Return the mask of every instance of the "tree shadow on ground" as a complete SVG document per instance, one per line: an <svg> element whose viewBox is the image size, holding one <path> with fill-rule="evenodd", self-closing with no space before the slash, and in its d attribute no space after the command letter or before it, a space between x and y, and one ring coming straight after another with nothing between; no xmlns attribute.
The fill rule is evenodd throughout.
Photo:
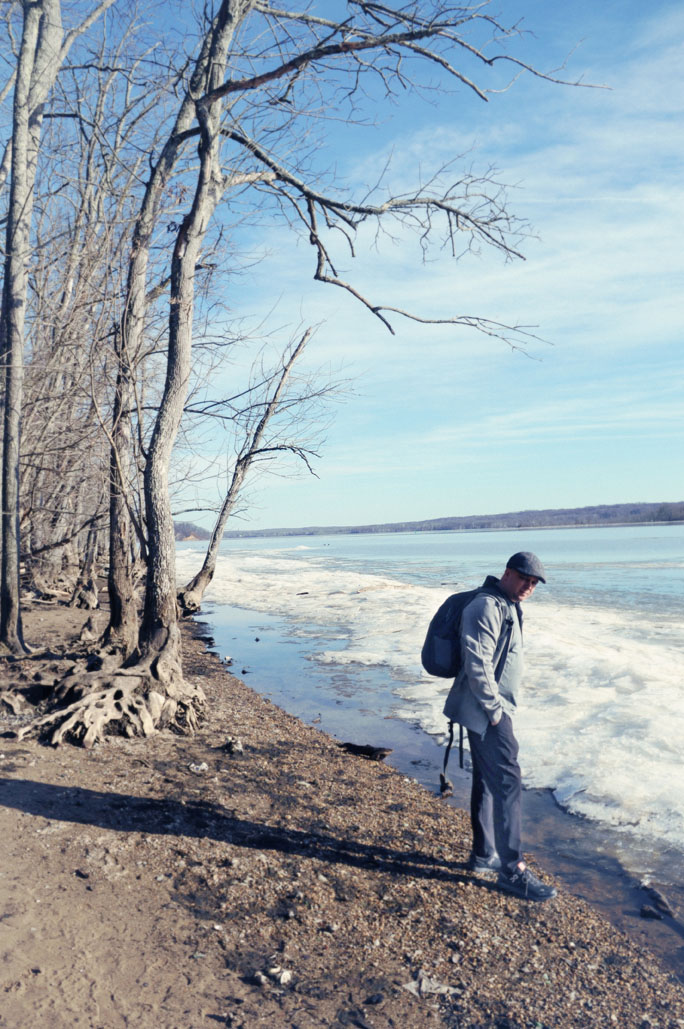
<svg viewBox="0 0 684 1029"><path fill-rule="evenodd" d="M421 879L439 880L449 883L468 882L491 889L493 884L458 872L465 869L464 864L443 861L417 850L401 850L379 844L372 844L315 831L307 831L262 823L242 818L220 805L209 802L181 802L164 798L145 798L118 793L106 793L78 787L61 786L23 779L0 778L0 805L53 821L78 824L121 832L142 832L148 834L210 839L249 849L275 851L357 868L368 868Z"/></svg>

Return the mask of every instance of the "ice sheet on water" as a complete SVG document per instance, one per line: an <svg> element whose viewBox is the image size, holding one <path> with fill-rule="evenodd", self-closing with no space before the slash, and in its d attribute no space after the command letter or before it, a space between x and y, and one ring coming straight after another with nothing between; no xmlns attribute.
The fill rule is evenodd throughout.
<svg viewBox="0 0 684 1029"><path fill-rule="evenodd" d="M684 757L684 692L681 669L684 633L681 623L661 611L643 612L617 607L556 603L539 594L526 604L525 637L527 676L516 721L525 784L554 790L557 801L573 812L684 847L684 791L681 786ZM331 565L317 551L271 550L222 556L206 599L282 616L307 640L314 660L327 665L378 665L393 679L396 699L394 714L420 724L430 734L446 731L442 708L450 683L427 676L420 666L419 654L427 624L440 602L459 585L435 588ZM201 562L201 552L186 549L178 554L179 580L186 581ZM333 637L342 643L341 649L330 649Z"/></svg>

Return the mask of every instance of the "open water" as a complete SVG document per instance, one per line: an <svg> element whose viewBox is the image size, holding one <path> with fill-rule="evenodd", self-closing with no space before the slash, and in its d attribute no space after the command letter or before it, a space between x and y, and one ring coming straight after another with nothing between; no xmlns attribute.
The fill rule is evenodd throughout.
<svg viewBox="0 0 684 1029"><path fill-rule="evenodd" d="M516 721L525 786L549 790L560 807L610 831L620 843L622 865L640 876L654 875L661 882L684 880L684 525L485 532L320 536L224 541L215 578L206 595L202 616L209 624L220 654L234 658L234 672L252 676L251 685L288 709L341 737L393 747L406 768L413 752L416 777L436 783L437 758L422 759L444 743L443 701L451 683L424 674L418 656L431 615L449 593L479 584L488 573L500 575L509 554L521 549L536 551L545 563L548 580L525 605L526 684ZM186 582L202 561L204 546L196 541L178 544L178 579Z"/></svg>

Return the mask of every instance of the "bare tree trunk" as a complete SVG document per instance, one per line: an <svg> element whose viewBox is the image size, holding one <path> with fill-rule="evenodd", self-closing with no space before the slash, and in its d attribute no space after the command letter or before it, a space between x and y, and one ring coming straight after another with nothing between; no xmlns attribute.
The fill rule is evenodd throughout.
<svg viewBox="0 0 684 1029"><path fill-rule="evenodd" d="M110 608L109 622L104 635L104 644L121 650L126 658L133 653L137 645L138 617L133 571L131 521L124 466L131 458L131 418L132 392L130 380L131 371L122 340L122 333L117 333L117 358L118 364L113 413L113 425L110 452L109 542L108 589Z"/></svg>
<svg viewBox="0 0 684 1029"><path fill-rule="evenodd" d="M0 327L0 355L5 379L2 469L2 556L0 578L0 644L16 655L26 652L21 621L19 575L20 546L19 531L19 460L23 370L24 329L35 160L35 138L40 126L31 125L31 92L35 68L41 20L44 13L38 4L24 5L24 22L14 95L10 193L6 235L5 260Z"/></svg>
<svg viewBox="0 0 684 1029"><path fill-rule="evenodd" d="M99 606L98 593L95 581L98 529L97 523L93 523L90 527L88 532L84 557L77 582L68 606L94 610Z"/></svg>
<svg viewBox="0 0 684 1029"><path fill-rule="evenodd" d="M144 661L154 660L157 674L166 682L182 681L176 599L175 540L168 485L168 470L188 391L191 363L195 271L209 222L223 193L224 183L219 163L221 104L197 107L200 130L198 179L192 207L180 226L172 257L168 355L166 383L145 466L144 484L148 537L148 561L144 612L140 636L140 654ZM223 0L214 30L205 91L215 88L223 81L228 48L237 25L252 4L233 0Z"/></svg>
<svg viewBox="0 0 684 1029"><path fill-rule="evenodd" d="M164 190L196 117L195 97L204 87L210 58L212 33L208 33L203 41L188 92L182 100L175 122L148 179L133 235L128 272L124 313L121 322L118 356L117 388L112 431L110 525L112 536L108 583L112 622L105 635L106 640L119 640L128 654L137 642L138 614L130 559L119 537L121 533L130 535L130 522L125 502L125 484L121 466L128 453L126 447L131 438L132 376L142 350L148 304L147 282L151 240L158 216Z"/></svg>
<svg viewBox="0 0 684 1029"><path fill-rule="evenodd" d="M255 460L266 452L273 455L284 450L298 450L291 445L275 444L263 450L264 436L270 421L279 410L281 399L294 364L303 351L310 338L313 329L309 328L284 362L273 394L266 402L263 414L246 440L236 461L230 484L214 527L202 567L189 583L179 592L178 599L184 615L190 615L199 609L203 595L214 576L219 549L228 519L235 506L247 473Z"/></svg>

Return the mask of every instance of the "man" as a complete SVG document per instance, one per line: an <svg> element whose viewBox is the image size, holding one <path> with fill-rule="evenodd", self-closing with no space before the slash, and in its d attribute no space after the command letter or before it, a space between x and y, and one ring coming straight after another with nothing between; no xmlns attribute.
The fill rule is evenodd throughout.
<svg viewBox="0 0 684 1029"><path fill-rule="evenodd" d="M512 718L522 675L522 602L530 596L539 582L545 583L545 571L539 558L531 552L518 552L510 558L500 580L488 575L481 590L463 611L461 627L463 666L448 696L444 710L447 717L467 728L472 764L471 818L473 839L470 867L478 871L499 871L498 885L504 890L530 900L543 901L555 896L557 891L539 880L525 864L521 847L521 775L517 760L518 746L513 730Z"/></svg>

